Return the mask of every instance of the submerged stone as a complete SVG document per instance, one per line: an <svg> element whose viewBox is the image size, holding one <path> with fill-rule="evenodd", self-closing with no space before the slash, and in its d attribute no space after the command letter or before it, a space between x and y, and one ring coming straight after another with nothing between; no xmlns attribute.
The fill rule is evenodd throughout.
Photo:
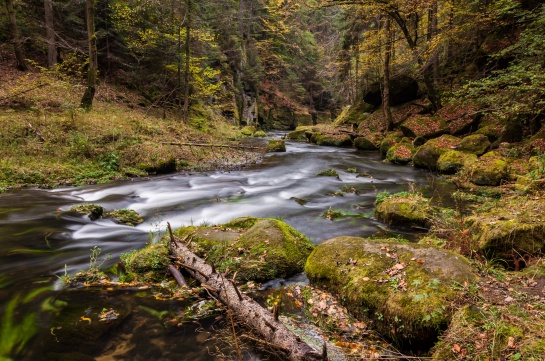
<svg viewBox="0 0 545 361"><path fill-rule="evenodd" d="M450 252L433 247L414 244L402 244L391 241L383 241L354 237L343 236L328 240L318 245L309 257L305 269L311 283L322 286L332 292L337 294L347 308L358 318L372 322L372 327L403 347L429 348L437 338L438 334L448 326L452 312L450 305L461 297L464 292L452 286L457 283L474 282L477 278L472 272L468 261L463 257Z"/></svg>
<svg viewBox="0 0 545 361"><path fill-rule="evenodd" d="M306 237L285 223L275 219L261 219L249 217L242 217L222 225L198 227L183 227L176 231L177 236L187 241L191 250L201 257L205 257L207 261L215 265L216 269L222 272L228 269L232 273L237 272L237 281L265 281L281 277L285 278L302 272L306 259L314 247Z"/></svg>

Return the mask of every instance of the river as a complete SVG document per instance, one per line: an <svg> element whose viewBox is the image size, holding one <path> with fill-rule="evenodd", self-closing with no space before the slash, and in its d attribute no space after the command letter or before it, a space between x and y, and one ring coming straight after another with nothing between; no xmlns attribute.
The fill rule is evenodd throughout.
<svg viewBox="0 0 545 361"><path fill-rule="evenodd" d="M72 312L77 315L72 323L76 326L87 319L85 315L107 308L123 309L130 313L132 309L172 310L177 307L174 301L161 303L137 290L111 291L60 290L59 277L66 273L73 274L88 267L91 250L95 246L101 248L101 258L108 253L111 257L102 267L107 267L117 262L120 254L143 247L163 235L167 221L175 228L180 226L224 223L239 216L274 217L283 220L307 236L316 244L338 235L368 236L386 234L391 231L373 218L375 195L384 190L392 193L415 188L441 202L439 195L448 193L447 187L430 173L410 167L385 163L378 152L361 152L351 149L318 146L302 142L287 141L287 152L268 154L259 164L247 166L240 171L179 174L121 181L98 185L50 190L31 189L8 192L0 196L0 359L27 360L214 360L208 348L214 348L214 341L195 330L205 326L190 325L173 330L163 325L151 311L148 316L130 317L108 333L98 338L79 327L69 344L58 340L63 331L56 319L65 317ZM97 203L107 210L130 208L140 213L146 222L135 227L116 224L106 219L94 221L67 211L72 206L83 203ZM328 209L344 211L346 216L332 221L322 216ZM335 169L340 177L316 177L324 169ZM411 240L418 236L414 232L395 230ZM283 133L273 133L272 137L281 137ZM214 327L211 320L206 327Z"/></svg>

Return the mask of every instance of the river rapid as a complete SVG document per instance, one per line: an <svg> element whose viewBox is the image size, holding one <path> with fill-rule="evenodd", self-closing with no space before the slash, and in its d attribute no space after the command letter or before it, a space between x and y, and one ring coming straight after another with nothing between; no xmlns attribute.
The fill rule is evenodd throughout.
<svg viewBox="0 0 545 361"><path fill-rule="evenodd" d="M376 193L387 191L393 193L416 188L439 203L448 198L449 188L432 174L409 167L385 163L378 152L361 152L351 149L318 146L302 142L287 141L287 152L267 154L261 163L236 171L169 175L121 181L106 184L50 190L30 189L0 194L0 338L0 359L27 360L213 360L210 349L214 347L214 341L195 330L213 326L213 320L207 325L190 325L173 329L167 328L153 312L141 312L139 317L133 315L105 335L87 335L78 324L104 308L170 310L177 307L174 301L161 303L138 290L110 291L61 290L58 278L66 273L73 274L88 267L92 247L101 248L100 260L108 253L112 259L104 261L104 269L119 261L119 254L143 247L164 234L167 221L175 228L187 225L219 224L241 216L270 217L281 219L310 238L316 244L338 235L370 236L387 234L392 231L373 218ZM135 227L120 225L106 219L94 221L67 211L71 206L93 202L109 210L125 208L135 209L146 221ZM57 321L71 312L76 314L74 331L79 332L70 342L60 342L58 336L64 331ZM330 209L343 211L346 216L334 221L321 216ZM316 177L317 173L326 169L335 169L340 177ZM412 240L419 235L410 231L394 230ZM272 133L271 137L280 138L283 133Z"/></svg>

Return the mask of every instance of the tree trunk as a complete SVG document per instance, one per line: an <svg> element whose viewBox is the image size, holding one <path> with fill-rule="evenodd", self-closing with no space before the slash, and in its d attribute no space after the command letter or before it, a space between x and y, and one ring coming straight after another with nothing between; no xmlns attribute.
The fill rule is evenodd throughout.
<svg viewBox="0 0 545 361"><path fill-rule="evenodd" d="M394 127L392 116L390 108L390 60L392 47L391 26L390 21L390 17L387 15L384 23L385 37L385 50L383 68L383 113L386 120L386 127L387 131L392 131Z"/></svg>
<svg viewBox="0 0 545 361"><path fill-rule="evenodd" d="M54 25L53 18L53 8L51 0L44 0L44 8L46 33L47 51L47 62L48 68L54 67L57 62L57 55L56 46Z"/></svg>
<svg viewBox="0 0 545 361"><path fill-rule="evenodd" d="M427 39L428 47L432 42L434 37L437 36L437 28L438 24L437 13L438 9L437 0L433 0L428 8L428 20ZM439 76L439 62L438 64L439 56L439 49L433 49L431 62L433 71L433 80L434 84L437 84Z"/></svg>
<svg viewBox="0 0 545 361"><path fill-rule="evenodd" d="M277 313L273 314L263 308L256 302L248 296L239 291L234 281L217 272L213 266L207 264L186 247L181 240L177 239L170 233L171 238L170 251L178 260L182 267L217 299L227 306L229 312L235 316L239 321L253 330L261 340L284 354L292 361L323 361L327 360L326 352L317 352L290 331L278 320Z"/></svg>
<svg viewBox="0 0 545 361"><path fill-rule="evenodd" d="M89 51L89 58L87 82L87 87L81 101L81 107L87 111L91 110L94 97L96 90L96 86L98 73L97 62L97 42L95 30L95 4L96 0L86 0L86 15L88 39Z"/></svg>
<svg viewBox="0 0 545 361"><path fill-rule="evenodd" d="M185 25L186 31L185 54L186 61L185 64L184 81L185 85L184 102L184 110L183 119L184 123L188 123L189 103L189 90L190 86L189 82L190 74L190 33L191 27L190 23L191 9L191 0L186 0L186 27Z"/></svg>
<svg viewBox="0 0 545 361"><path fill-rule="evenodd" d="M6 9L8 14L9 20L9 26L12 38L17 64L17 69L24 71L28 70L28 66L25 60L22 43L17 25L15 13L12 0L6 0Z"/></svg>

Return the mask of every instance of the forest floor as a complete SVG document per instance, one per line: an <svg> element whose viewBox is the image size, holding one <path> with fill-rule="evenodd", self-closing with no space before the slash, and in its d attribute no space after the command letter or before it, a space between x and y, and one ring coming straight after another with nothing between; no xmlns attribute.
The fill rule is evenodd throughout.
<svg viewBox="0 0 545 361"><path fill-rule="evenodd" d="M188 124L184 123L180 112L164 110L143 105L143 99L134 92L104 82L99 85L91 113L78 107L84 88L71 77L37 67L28 72L20 72L8 61L0 63L0 155L0 191L23 187L52 187L98 183L125 178L181 171L232 168L259 161L260 151L250 152L239 147L243 137L234 121L228 122L212 109L205 120L202 115L190 117ZM201 144L201 146L190 146L186 144ZM226 145L229 147L215 147L215 145Z"/></svg>

